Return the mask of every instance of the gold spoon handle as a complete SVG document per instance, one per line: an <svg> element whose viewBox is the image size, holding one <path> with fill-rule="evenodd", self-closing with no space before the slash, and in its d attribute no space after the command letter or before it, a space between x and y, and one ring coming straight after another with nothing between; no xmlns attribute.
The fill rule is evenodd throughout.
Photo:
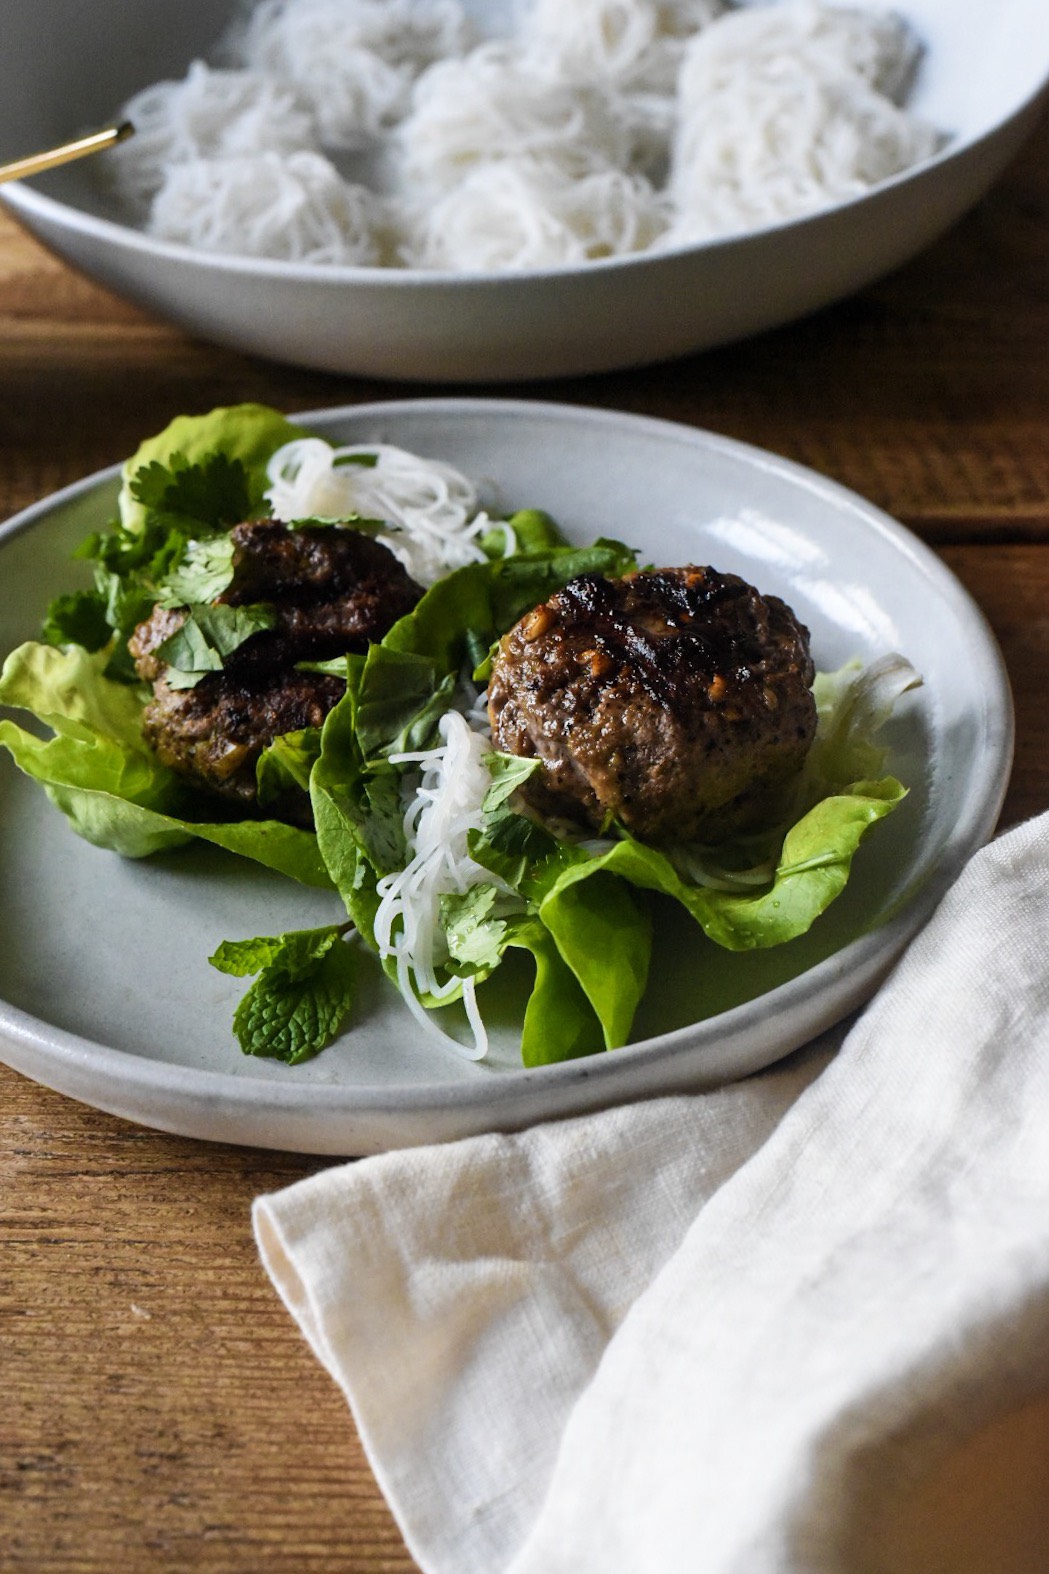
<svg viewBox="0 0 1049 1574"><path fill-rule="evenodd" d="M66 143L53 149L26 157L0 166L0 183L32 176L57 166L115 145L133 134L134 126L126 121Z"/></svg>

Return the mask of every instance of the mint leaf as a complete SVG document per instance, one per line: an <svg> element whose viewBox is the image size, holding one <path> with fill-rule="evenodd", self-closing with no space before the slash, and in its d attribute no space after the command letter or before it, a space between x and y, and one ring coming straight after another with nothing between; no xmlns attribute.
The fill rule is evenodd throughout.
<svg viewBox="0 0 1049 1574"><path fill-rule="evenodd" d="M311 1058L334 1039L352 1006L355 990L355 960L351 948L343 940L343 926L329 926L319 929L290 932L277 937L260 937L238 942L223 942L209 960L218 970L240 977L256 971L259 975L240 1002L232 1026L244 1053L296 1064Z"/></svg>
<svg viewBox="0 0 1049 1574"><path fill-rule="evenodd" d="M209 963L219 971L234 976L250 976L260 972L277 956L284 941L284 936L272 937L256 937L238 941L222 941L215 952L209 959Z"/></svg>

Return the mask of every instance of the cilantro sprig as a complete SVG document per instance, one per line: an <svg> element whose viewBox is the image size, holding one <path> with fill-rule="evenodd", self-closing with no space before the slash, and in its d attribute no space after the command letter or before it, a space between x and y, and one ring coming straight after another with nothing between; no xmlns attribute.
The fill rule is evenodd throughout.
<svg viewBox="0 0 1049 1574"><path fill-rule="evenodd" d="M56 645L74 642L91 651L103 649L116 634L109 675L130 680L135 675L123 643L139 622L148 617L157 603L170 607L208 603L225 590L233 577L232 548L228 529L252 513L252 494L247 472L240 460L217 451L194 463L177 453L164 463L156 459L140 468L128 482L129 492L142 511L133 528L114 518L108 530L91 534L74 555L94 564L94 589L56 598L49 607L43 627L44 641Z"/></svg>

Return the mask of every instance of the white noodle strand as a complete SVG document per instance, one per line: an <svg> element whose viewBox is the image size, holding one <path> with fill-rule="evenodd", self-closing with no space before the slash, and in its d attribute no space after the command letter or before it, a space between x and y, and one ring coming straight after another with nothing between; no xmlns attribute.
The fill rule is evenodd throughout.
<svg viewBox="0 0 1049 1574"><path fill-rule="evenodd" d="M332 148L355 148L396 122L407 110L412 84L422 69L434 61L462 52L470 41L470 30L459 0L262 0L230 45L245 65L287 82L312 109L323 142Z"/></svg>
<svg viewBox="0 0 1049 1574"><path fill-rule="evenodd" d="M478 883L499 883L468 855L467 841L470 830L483 828L482 805L491 780L485 761L491 743L458 712L450 710L437 725L442 746L423 752L391 756L391 764L417 767L422 776L406 807L404 821L409 857L404 869L381 878L376 887L380 899L373 926L380 959L394 961L399 989L409 1008L430 1034L443 1040L468 1059L481 1059L487 1053L487 1034L476 1003L474 980L451 977L441 984L436 973L450 960L440 921L440 904L442 895L462 894ZM427 994L437 999L453 995L460 987L473 1041L467 1046L442 1031L421 1004L419 996Z"/></svg>
<svg viewBox="0 0 1049 1574"><path fill-rule="evenodd" d="M681 74L681 113L669 185L678 214L661 244L688 244L804 215L858 195L936 152L940 138L932 128L903 110L869 84L890 75L890 61L908 53L897 30L865 25L861 12L834 12L807 0L730 16L698 37L689 48Z"/></svg>
<svg viewBox="0 0 1049 1574"><path fill-rule="evenodd" d="M414 212L404 254L413 266L428 269L493 272L555 268L648 249L668 226L667 206L644 177L610 169L574 180L546 166L515 161L504 161L478 166L437 202Z"/></svg>
<svg viewBox="0 0 1049 1574"><path fill-rule="evenodd" d="M890 10L803 0L732 4L727 0L518 0L511 36L477 44L460 0L262 0L219 48L227 71L195 61L183 83L157 83L123 107L139 133L110 156L113 185L128 214L162 237L205 249L333 266L393 266L488 273L580 267L600 259L697 244L807 215L858 196L936 154L944 138L904 107L922 51L912 28ZM354 167L382 197L349 184L331 164L312 162L324 152L364 151Z"/></svg>
<svg viewBox="0 0 1049 1574"><path fill-rule="evenodd" d="M173 166L153 202L150 229L159 237L205 250L317 264L376 266L384 260L389 222L383 201L363 186L346 183L326 157L307 151L283 156L272 151L234 158L193 159Z"/></svg>
<svg viewBox="0 0 1049 1574"><path fill-rule="evenodd" d="M870 88L897 101L908 89L920 56L918 40L904 19L889 10L828 5L821 0L779 0L778 4L752 5L726 13L715 27L702 31L687 45L677 88L682 113L686 117L710 94L745 88L748 79L780 75L800 69L822 78L831 75L857 77Z"/></svg>
<svg viewBox="0 0 1049 1574"><path fill-rule="evenodd" d="M340 519L354 514L384 522L385 530L376 537L390 548L417 582L428 586L454 568L488 560L477 539L494 526L487 513L480 509L477 488L454 466L418 456L390 444L332 446L318 438L305 438L286 444L269 459L267 498L276 518L286 522L312 517Z"/></svg>
<svg viewBox="0 0 1049 1574"><path fill-rule="evenodd" d="M599 80L622 91L672 95L686 42L725 10L723 0L569 0L533 0L524 10L518 33L530 64L559 80Z"/></svg>
<svg viewBox="0 0 1049 1574"><path fill-rule="evenodd" d="M193 62L184 80L159 82L131 98L120 113L135 126L135 136L113 148L103 164L119 195L142 218L171 168L198 158L250 156L266 151L286 154L318 148L312 117L288 85L261 73L242 70L212 70L200 60Z"/></svg>
<svg viewBox="0 0 1049 1574"><path fill-rule="evenodd" d="M469 171L497 160L538 160L572 178L582 178L599 170L627 167L632 155L630 127L606 91L551 79L529 66L518 50L501 42L481 46L463 59L442 61L424 73L415 86L411 111L398 129L397 140L403 185L430 196L451 191Z"/></svg>

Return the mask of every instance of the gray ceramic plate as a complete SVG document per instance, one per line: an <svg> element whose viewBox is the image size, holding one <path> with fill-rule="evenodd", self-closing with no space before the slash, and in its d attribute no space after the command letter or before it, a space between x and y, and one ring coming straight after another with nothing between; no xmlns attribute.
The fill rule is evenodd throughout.
<svg viewBox="0 0 1049 1574"><path fill-rule="evenodd" d="M228 1025L242 985L211 970L206 959L219 940L326 922L334 901L206 847L133 864L79 841L36 788L0 759L0 898L6 942L0 950L0 1056L19 1071L84 1101L154 1127L209 1139L348 1155L519 1125L640 1096L716 1084L765 1066L837 1021L869 995L970 853L991 833L1004 791L1013 743L1011 701L999 653L979 611L939 560L890 518L824 478L763 452L710 434L637 417L536 403L452 399L394 403L315 413L303 419L325 436L360 442L391 440L483 478L492 507L545 507L581 543L603 533L620 537L659 563L712 562L786 598L812 630L816 664L825 668L899 649L925 676L892 725L893 769L913 789L905 803L860 850L850 887L806 937L770 953L735 956L716 950L675 908L659 915L656 989L638 1017L636 1043L610 1055L532 1071L520 1070L515 1048L524 979L505 979L494 1003L495 1049L490 1063L471 1065L424 1038L394 992L377 974L367 984L353 1030L314 1061L296 1068L241 1056ZM78 572L67 560L74 544L111 514L118 478L109 470L36 505L0 530L0 649L32 636L45 601ZM699 975L711 1015L695 1021Z"/></svg>

